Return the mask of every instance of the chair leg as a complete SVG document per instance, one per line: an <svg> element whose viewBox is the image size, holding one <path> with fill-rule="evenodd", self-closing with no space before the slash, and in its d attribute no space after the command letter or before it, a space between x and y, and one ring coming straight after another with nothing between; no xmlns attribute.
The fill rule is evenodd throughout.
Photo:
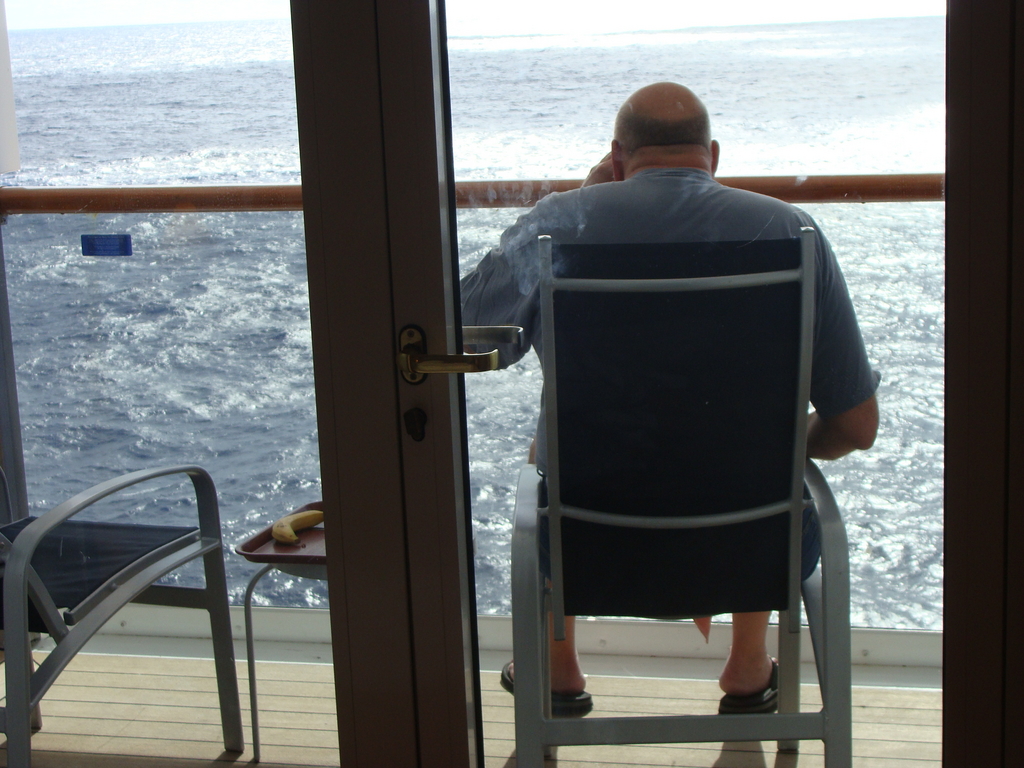
<svg viewBox="0 0 1024 768"><path fill-rule="evenodd" d="M35 733L41 730L43 725L41 710L41 704L37 704L31 711L30 719L31 731ZM33 651L38 644L39 638L38 633L31 633L30 646ZM31 669L34 674L37 666L33 658L31 661Z"/></svg>
<svg viewBox="0 0 1024 768"><path fill-rule="evenodd" d="M224 744L227 751L240 752L244 751L244 741L230 617L227 596L227 589L222 550L216 549L204 555L207 606L210 616L215 665L218 687Z"/></svg>
<svg viewBox="0 0 1024 768"><path fill-rule="evenodd" d="M833 569L823 572L824 583L823 622L824 626L823 651L825 676L827 681L822 690L823 703L829 722L824 748L825 768L851 768L853 763L852 756L851 646L849 612L849 578L847 573ZM829 584L830 578L835 583Z"/></svg>
<svg viewBox="0 0 1024 768"><path fill-rule="evenodd" d="M779 712L784 714L800 712L800 638L799 627L795 633L790 625L788 610L779 614L778 640L779 652ZM780 752L797 752L799 748L799 740L779 740L777 746Z"/></svg>
<svg viewBox="0 0 1024 768"><path fill-rule="evenodd" d="M255 588L260 579L275 567L273 564L268 564L252 577L246 591L244 601L244 608L246 639L247 661L249 684L253 753L253 762L259 763L261 759L256 675L254 649L254 637L252 617L252 599Z"/></svg>
<svg viewBox="0 0 1024 768"><path fill-rule="evenodd" d="M30 703L31 676L32 672L31 651L28 634L24 632L18 632L14 627L8 626L5 636L6 705L4 709L7 743L7 768L31 768L31 758L32 713Z"/></svg>
<svg viewBox="0 0 1024 768"><path fill-rule="evenodd" d="M843 665L843 659L850 659L849 642L849 626L846 630L847 634L845 644L841 639L837 644L839 648L829 649L826 663L831 684L823 691L823 702L825 710L829 713L827 733L824 743L824 768L852 768L852 709L849 664Z"/></svg>
<svg viewBox="0 0 1024 768"><path fill-rule="evenodd" d="M513 611L513 641L515 660L515 712L516 762L517 768L543 768L545 753L541 732L543 716L549 716L550 699L547 667L544 662L547 639L547 623L538 589L526 606L521 605Z"/></svg>
<svg viewBox="0 0 1024 768"><path fill-rule="evenodd" d="M517 493L516 521L512 541L512 594L513 644L515 663L515 727L517 768L543 768L545 749L543 733L545 715L549 715L550 699L549 673L545 663L548 634L546 608L543 593L543 580L540 572L536 528L536 499L528 497L523 491L537 487L535 478L530 478L528 486L520 479L520 489Z"/></svg>
<svg viewBox="0 0 1024 768"><path fill-rule="evenodd" d="M852 757L852 735L849 720L844 723L839 724L833 729L824 743L824 767L829 768L852 768L853 764Z"/></svg>

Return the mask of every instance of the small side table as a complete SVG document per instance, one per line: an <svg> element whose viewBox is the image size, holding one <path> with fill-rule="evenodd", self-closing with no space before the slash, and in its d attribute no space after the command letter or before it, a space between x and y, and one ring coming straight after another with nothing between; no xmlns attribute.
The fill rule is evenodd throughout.
<svg viewBox="0 0 1024 768"><path fill-rule="evenodd" d="M327 579L326 552L323 527L314 527L297 532L300 540L298 545L281 544L272 538L272 526L268 526L234 548L235 552L250 561L265 564L251 579L246 590L244 602L244 612L254 761L259 762L261 757L260 746L252 616L252 597L257 583L273 569L296 577L323 580ZM298 509L294 512L321 508L322 502L314 502Z"/></svg>

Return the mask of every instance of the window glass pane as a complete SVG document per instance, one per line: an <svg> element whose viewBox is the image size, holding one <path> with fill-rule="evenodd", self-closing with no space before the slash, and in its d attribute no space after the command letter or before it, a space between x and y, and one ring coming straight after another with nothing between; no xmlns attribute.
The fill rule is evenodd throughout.
<svg viewBox="0 0 1024 768"><path fill-rule="evenodd" d="M771 7L783 23L769 23L760 10L742 9L694 24L685 11L643 2L631 19L642 19L648 32L621 31L625 23L600 18L600 5L584 13L574 3L558 3L543 15L543 26L521 5L492 20L476 5L448 4L456 176L460 180L531 179L580 179L608 151L615 112L629 93L646 84L667 80L686 84L703 99L711 114L713 135L723 144L718 176L942 173L944 166L944 16L799 22L814 10ZM853 566L854 624L880 627L941 629L943 313L943 206L942 202L806 205L833 244L848 281L872 362L884 377L878 394L883 418L876 447L823 467L847 513ZM467 377L472 487L477 540L479 609L485 613L508 613L508 544L515 481L534 431L540 387L540 367L533 355L499 375ZM463 210L459 217L459 243L463 269L471 269L524 209ZM834 12L847 18L869 12L845 6Z"/></svg>
<svg viewBox="0 0 1024 768"><path fill-rule="evenodd" d="M169 464L195 463L209 470L218 486L225 543L231 547L298 506L321 497L301 212L11 216L3 230L31 511L37 514L83 488L124 471ZM148 23L216 18L190 4L88 4L91 15L62 17L63 24L142 24L54 29L18 29L52 22L17 3L7 2L22 168L2 183L23 186L83 186L292 184L300 182L288 3L248 3L246 16L276 18L198 23ZM326 605L326 583L274 574L264 580L255 600L282 605ZM83 257L81 234L130 234L134 253L128 257ZM226 558L232 601L240 603L249 577L258 567L232 554ZM210 13L238 13L243 6L226 2ZM130 498L109 514L133 514Z"/></svg>

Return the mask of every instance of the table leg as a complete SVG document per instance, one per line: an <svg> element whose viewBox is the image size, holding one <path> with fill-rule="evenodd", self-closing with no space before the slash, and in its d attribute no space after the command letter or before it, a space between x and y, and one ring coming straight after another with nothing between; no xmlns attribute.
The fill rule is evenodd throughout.
<svg viewBox="0 0 1024 768"><path fill-rule="evenodd" d="M274 568L274 564L268 564L254 575L249 583L245 594L244 605L244 611L249 682L249 691L251 714L252 738L254 762L260 762L261 757L258 718L258 713L254 648L254 639L252 621L252 598L255 587L262 577Z"/></svg>

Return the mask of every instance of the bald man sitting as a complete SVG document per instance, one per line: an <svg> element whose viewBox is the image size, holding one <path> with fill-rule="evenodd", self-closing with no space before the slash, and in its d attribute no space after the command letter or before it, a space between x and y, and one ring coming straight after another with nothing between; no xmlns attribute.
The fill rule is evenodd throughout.
<svg viewBox="0 0 1024 768"><path fill-rule="evenodd" d="M815 320L811 401L815 409L808 426L808 457L830 460L873 445L879 420L875 395L879 377L870 367L846 285L829 243L809 215L795 207L772 198L723 186L714 180L720 157L720 144L712 139L707 109L689 89L673 83L655 83L632 94L618 111L610 154L595 167L580 190L547 196L502 235L499 247L491 251L462 281L463 319L467 325L517 324L525 329L523 344L500 346L503 366L513 364L533 347L541 354L538 235L549 235L558 243L665 243L778 239L798 236L802 227L813 227L816 233ZM768 712L777 709L777 667L766 648L768 612L733 614L731 652L719 679L723 692L720 713ZM554 715L580 717L592 709L573 640L574 621L567 617L566 639L551 645L551 684ZM802 577L812 574L820 554L816 519L805 512ZM536 438L538 471L543 474L546 455L542 412ZM502 673L502 687L514 691L512 663Z"/></svg>

